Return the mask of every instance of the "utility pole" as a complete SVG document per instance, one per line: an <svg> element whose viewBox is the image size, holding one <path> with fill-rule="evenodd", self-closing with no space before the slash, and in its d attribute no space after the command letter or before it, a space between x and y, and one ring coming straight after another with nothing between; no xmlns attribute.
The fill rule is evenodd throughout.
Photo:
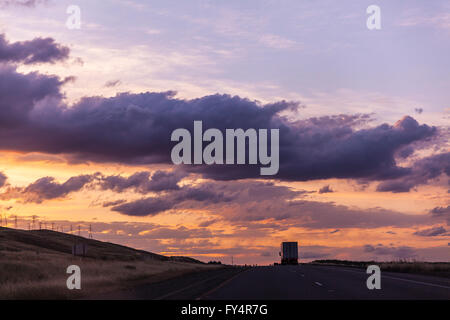
<svg viewBox="0 0 450 320"><path fill-rule="evenodd" d="M42 230L42 222L39 222L39 230Z"/></svg>
<svg viewBox="0 0 450 320"><path fill-rule="evenodd" d="M82 235L81 234L81 229L79 228L81 228L79 224L78 226L78 236Z"/></svg>
<svg viewBox="0 0 450 320"><path fill-rule="evenodd" d="M15 215L15 224L14 222L15 226L15 230L16 229L18 228L17 219L17 215Z"/></svg>
<svg viewBox="0 0 450 320"><path fill-rule="evenodd" d="M92 228L90 223L89 228L89 238L92 239L93 238L92 235Z"/></svg>
<svg viewBox="0 0 450 320"><path fill-rule="evenodd" d="M52 224L52 231L54 231L54 223L52 222L51 226Z"/></svg>
<svg viewBox="0 0 450 320"><path fill-rule="evenodd" d="M32 229L36 228L35 227L36 215L33 215L32 218Z"/></svg>

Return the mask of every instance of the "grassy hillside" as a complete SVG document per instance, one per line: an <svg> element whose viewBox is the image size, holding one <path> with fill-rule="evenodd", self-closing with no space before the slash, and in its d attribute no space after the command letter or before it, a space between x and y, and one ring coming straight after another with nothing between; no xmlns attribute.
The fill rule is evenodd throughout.
<svg viewBox="0 0 450 320"><path fill-rule="evenodd" d="M88 297L90 294L126 288L138 283L158 281L191 272L198 271L213 267L187 257L168 257L111 243L88 239L68 234L45 230L36 230L28 231L5 228L0 228L0 299L64 299ZM67 277L66 270L68 266L74 264L81 267L82 290L68 290L66 286ZM73 243L84 243L89 248L86 257L76 257L71 255Z"/></svg>

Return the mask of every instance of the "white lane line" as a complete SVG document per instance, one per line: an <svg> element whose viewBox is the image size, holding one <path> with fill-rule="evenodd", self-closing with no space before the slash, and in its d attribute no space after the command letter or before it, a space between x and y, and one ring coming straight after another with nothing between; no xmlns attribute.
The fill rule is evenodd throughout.
<svg viewBox="0 0 450 320"><path fill-rule="evenodd" d="M418 284L429 286L442 288L446 289L450 289L450 287L448 286L441 285L429 283L424 282L420 281L413 280L400 278L388 276L382 274L381 277L382 279L385 278L413 283ZM331 268L331 270L336 270L348 272L362 274L360 275L364 275L367 274L363 271L344 270L344 269Z"/></svg>
<svg viewBox="0 0 450 320"><path fill-rule="evenodd" d="M446 289L450 289L450 287L448 286L439 285L435 284L418 281L407 279L405 279L393 277L382 275L381 274L381 279L386 278L402 281L414 283L423 285L437 287Z"/></svg>
<svg viewBox="0 0 450 320"><path fill-rule="evenodd" d="M317 282L314 283L319 286L323 286L321 283Z"/></svg>

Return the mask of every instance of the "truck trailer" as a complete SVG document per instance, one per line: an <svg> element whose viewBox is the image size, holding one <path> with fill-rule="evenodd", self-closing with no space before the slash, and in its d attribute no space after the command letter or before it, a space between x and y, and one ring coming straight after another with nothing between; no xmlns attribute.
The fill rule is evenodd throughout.
<svg viewBox="0 0 450 320"><path fill-rule="evenodd" d="M282 242L281 245L281 249L280 253L281 259L281 264L284 265L298 265L298 242Z"/></svg>

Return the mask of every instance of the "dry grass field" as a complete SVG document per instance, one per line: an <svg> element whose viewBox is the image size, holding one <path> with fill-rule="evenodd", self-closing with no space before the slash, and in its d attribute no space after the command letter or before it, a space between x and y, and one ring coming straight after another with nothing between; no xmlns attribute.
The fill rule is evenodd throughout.
<svg viewBox="0 0 450 320"><path fill-rule="evenodd" d="M218 267L200 263L190 258L176 257L167 257L114 244L87 239L67 234L44 230L37 230L29 231L0 228L0 299L74 299L88 297L94 294L122 289L141 283L159 281L187 273ZM70 275L66 273L67 266L77 264L81 269L81 290L67 290L66 281ZM87 243L88 251L86 257L76 257L71 254L72 245L77 242Z"/></svg>

